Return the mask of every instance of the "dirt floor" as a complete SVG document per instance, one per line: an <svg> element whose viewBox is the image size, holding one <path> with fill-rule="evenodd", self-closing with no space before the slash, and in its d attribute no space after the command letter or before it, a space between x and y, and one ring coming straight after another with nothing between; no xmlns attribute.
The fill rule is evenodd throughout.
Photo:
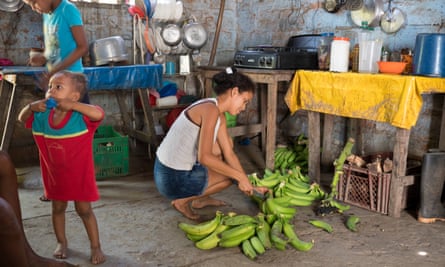
<svg viewBox="0 0 445 267"><path fill-rule="evenodd" d="M244 256L238 248L217 248L207 251L198 250L177 226L178 222L189 222L170 206L169 201L158 193L153 181L151 163L144 152L135 152L131 154L130 175L123 177L108 178L99 180L98 184L102 199L94 204L94 211L98 220L102 247L107 256L107 261L100 266L201 266L335 266L445 266L445 223L426 225L418 223L411 210L403 211L401 218L394 218L355 207L346 212L346 215L353 214L360 216L359 232L353 233L344 226L344 216L337 214L322 217L317 217L311 208L298 208L298 212L292 222L300 239L307 241L314 240L315 246L309 252L301 252L289 247L284 251L270 249L253 261ZM50 258L56 245L51 222L51 203L38 201L42 192L38 166L17 169L22 181L19 191L23 215L23 222L28 240L37 253ZM92 266L89 262L89 243L83 226L71 203L67 215L66 227L69 244L69 262L83 266ZM218 194L218 198L230 204L219 209L225 213L232 211L242 214L256 215L259 211L257 206L233 186L227 190ZM252 145L236 147L247 172L261 171L264 167L264 162L257 156L261 154L257 147ZM314 227L307 222L310 218L317 218L330 223L335 228L331 234ZM210 218L215 214L216 208L204 208L198 212Z"/></svg>

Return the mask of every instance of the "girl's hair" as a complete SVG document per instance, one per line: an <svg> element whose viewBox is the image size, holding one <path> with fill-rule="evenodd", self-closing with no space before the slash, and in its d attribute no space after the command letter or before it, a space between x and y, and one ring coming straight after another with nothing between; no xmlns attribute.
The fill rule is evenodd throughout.
<svg viewBox="0 0 445 267"><path fill-rule="evenodd" d="M74 89L78 91L80 94L80 98L78 99L82 99L86 93L88 81L86 75L82 73L79 73L66 70L63 70L56 73L62 75L69 77L71 80L74 86Z"/></svg>
<svg viewBox="0 0 445 267"><path fill-rule="evenodd" d="M254 92L255 88L255 83L247 76L241 73L238 73L234 67L227 67L226 70L216 74L213 77L214 91L216 95L220 95L224 93L231 88L238 87L239 93L248 92Z"/></svg>

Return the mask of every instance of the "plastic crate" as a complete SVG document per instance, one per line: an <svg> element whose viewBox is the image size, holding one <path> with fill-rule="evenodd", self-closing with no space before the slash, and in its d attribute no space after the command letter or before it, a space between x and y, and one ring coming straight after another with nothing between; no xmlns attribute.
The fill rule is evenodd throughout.
<svg viewBox="0 0 445 267"><path fill-rule="evenodd" d="M127 175L129 170L129 159L128 136L123 136L114 130L112 126L100 126L96 131L93 142L93 148L95 167L96 178L114 177Z"/></svg>
<svg viewBox="0 0 445 267"><path fill-rule="evenodd" d="M384 214L388 214L389 197L391 177L391 173L381 173L373 172L367 169L354 166L348 164L344 164L343 169L343 173L340 177L337 190L338 190L338 199L346 203L372 211Z"/></svg>

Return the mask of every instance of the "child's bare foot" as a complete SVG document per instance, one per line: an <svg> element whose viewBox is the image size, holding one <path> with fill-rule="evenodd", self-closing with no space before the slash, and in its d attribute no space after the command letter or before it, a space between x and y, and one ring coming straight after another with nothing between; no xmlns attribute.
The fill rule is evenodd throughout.
<svg viewBox="0 0 445 267"><path fill-rule="evenodd" d="M221 200L216 199L211 197L206 197L202 198L196 199L192 201L192 208L200 209L208 206L223 206L227 205L227 203Z"/></svg>
<svg viewBox="0 0 445 267"><path fill-rule="evenodd" d="M186 217L192 220L199 220L200 216L198 214L194 213L192 209L190 207L188 202L184 202L180 200L175 200L171 202L171 205L178 211Z"/></svg>
<svg viewBox="0 0 445 267"><path fill-rule="evenodd" d="M92 264L96 264L94 265L100 264L104 262L105 262L105 256L100 248L92 248L91 251L91 260Z"/></svg>
<svg viewBox="0 0 445 267"><path fill-rule="evenodd" d="M58 243L55 250L53 254L54 257L58 259L66 259L67 257L67 246L60 243Z"/></svg>

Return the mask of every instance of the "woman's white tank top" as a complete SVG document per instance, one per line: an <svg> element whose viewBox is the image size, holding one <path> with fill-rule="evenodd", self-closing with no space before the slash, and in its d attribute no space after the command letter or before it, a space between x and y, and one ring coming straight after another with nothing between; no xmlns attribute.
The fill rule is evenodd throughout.
<svg viewBox="0 0 445 267"><path fill-rule="evenodd" d="M156 154L161 163L171 168L179 170L191 170L193 166L197 161L198 142L200 130L200 126L193 123L186 115L187 110L196 105L206 102L214 102L217 106L217 102L216 98L207 98L198 100L182 111L170 128L157 150ZM215 143L220 124L220 118L218 117L214 132L214 136L213 140Z"/></svg>

